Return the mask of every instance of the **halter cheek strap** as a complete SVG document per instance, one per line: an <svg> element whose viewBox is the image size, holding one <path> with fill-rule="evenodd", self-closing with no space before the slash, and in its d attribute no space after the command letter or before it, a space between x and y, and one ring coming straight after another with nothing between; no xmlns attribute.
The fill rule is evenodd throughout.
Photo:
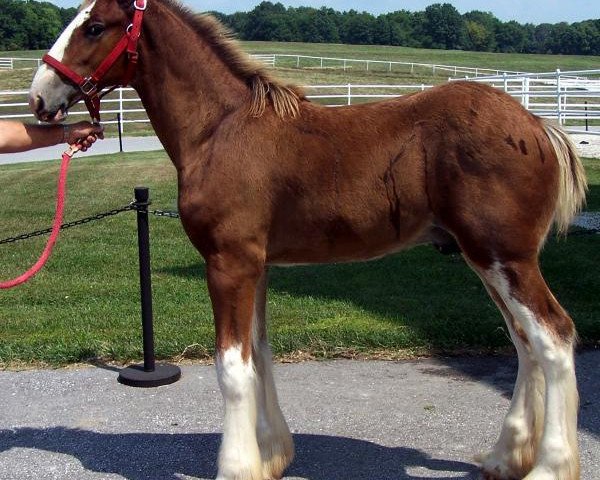
<svg viewBox="0 0 600 480"><path fill-rule="evenodd" d="M138 58L137 48L142 26L143 14L147 7L147 0L134 0L134 13L132 21L125 33L97 68L91 76L84 77L75 72L55 58L46 53L42 58L43 61L80 88L84 101L93 120L100 122L100 99L119 86L127 86L132 79L136 69ZM98 87L101 81L117 60L126 51L128 60L125 73L120 83L110 87L104 92Z"/></svg>

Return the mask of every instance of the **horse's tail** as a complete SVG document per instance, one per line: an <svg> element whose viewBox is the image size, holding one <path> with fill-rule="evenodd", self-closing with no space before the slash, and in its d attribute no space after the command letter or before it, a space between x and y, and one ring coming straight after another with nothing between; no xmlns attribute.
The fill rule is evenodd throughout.
<svg viewBox="0 0 600 480"><path fill-rule="evenodd" d="M554 149L559 166L559 188L554 219L559 234L565 234L574 216L578 213L585 203L586 193L588 189L584 167L578 155L574 144L566 132L557 125L544 120L544 129Z"/></svg>

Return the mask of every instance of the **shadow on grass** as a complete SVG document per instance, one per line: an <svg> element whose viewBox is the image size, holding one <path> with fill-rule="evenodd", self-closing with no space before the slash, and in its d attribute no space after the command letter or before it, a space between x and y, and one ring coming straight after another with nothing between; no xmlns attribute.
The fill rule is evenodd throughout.
<svg viewBox="0 0 600 480"><path fill-rule="evenodd" d="M141 433L121 434L103 433L60 427L45 429L26 428L0 431L0 452L16 448L27 448L69 455L77 459L87 471L119 475L129 480L178 480L183 475L204 479L215 478L218 446L220 442L220 435L213 433L185 434L163 434ZM475 465L457 461L434 459L418 450L404 447L390 448L370 442L348 438L319 435L295 434L294 438L296 449L296 457L286 476L315 480L372 480L375 475L378 480L419 479L430 478L429 471L438 471L436 478L456 478L459 473L461 478L477 479L477 469ZM7 467L5 458L2 470L13 475L11 478L22 478L22 467L17 459L13 467Z"/></svg>
<svg viewBox="0 0 600 480"><path fill-rule="evenodd" d="M304 299L316 299L328 306L328 315L337 308L330 302L340 302L351 306L348 311L353 315L358 307L385 324L409 327L401 329L386 328L386 335L371 339L368 334L361 338L350 332L358 343L365 341L364 348L425 347L437 352L459 352L467 350L486 352L511 345L502 317L478 278L459 256L442 256L430 247L420 247L405 252L365 263L304 266L270 269L269 289L273 298L275 294L290 298L289 303L309 316L317 317L321 314L315 306L311 312L305 312ZM574 318L583 344L593 344L600 340L600 325L595 319L597 300L596 293L600 288L600 274L591 266L600 246L600 235L575 236L565 240L550 240L542 255L542 270L555 295ZM205 265L199 263L188 266L168 268L160 272L193 279L206 278ZM278 315L288 317L280 297ZM277 316L272 309L271 317L276 328Z"/></svg>

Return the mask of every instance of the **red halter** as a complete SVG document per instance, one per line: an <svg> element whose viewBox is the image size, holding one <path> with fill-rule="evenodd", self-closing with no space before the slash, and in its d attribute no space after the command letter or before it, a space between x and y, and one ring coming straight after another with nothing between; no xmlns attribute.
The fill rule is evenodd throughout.
<svg viewBox="0 0 600 480"><path fill-rule="evenodd" d="M120 85L113 86L102 92L99 88L99 83L120 56L126 51L128 58L127 69L120 84L124 86L128 85L134 75L138 59L137 45L141 32L143 14L147 6L147 0L134 0L135 11L132 22L128 27L126 32L108 55L101 63L92 75L84 78L53 57L47 54L42 57L43 61L79 87L83 95L84 101L93 120L100 122L100 99Z"/></svg>

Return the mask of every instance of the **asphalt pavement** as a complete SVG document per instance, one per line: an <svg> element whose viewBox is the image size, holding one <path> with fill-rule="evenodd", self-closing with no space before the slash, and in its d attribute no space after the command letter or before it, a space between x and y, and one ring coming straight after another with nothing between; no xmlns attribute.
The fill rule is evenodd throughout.
<svg viewBox="0 0 600 480"><path fill-rule="evenodd" d="M375 480L479 478L477 469L472 460L473 453L489 448L496 440L509 400L516 371L516 360L508 357L463 357L394 362L346 360L275 365L275 372L282 408L293 432L297 457L287 472L285 479L338 480ZM214 478L222 415L222 403L213 366L183 366L183 379L172 385L149 389L131 388L117 383L117 369L110 366L0 373L0 480L92 479L169 480ZM600 399L598 395L600 350L579 353L577 363L581 402L579 437L583 480L597 480L600 461Z"/></svg>
<svg viewBox="0 0 600 480"><path fill-rule="evenodd" d="M62 153L66 150L66 145L58 145L19 153L5 154L0 154L0 165L7 164L35 161L60 160ZM156 136L149 136L147 137L122 137L123 152L134 152L160 150L164 148ZM84 158L88 156L116 153L120 151L119 139L110 137L96 142L91 149L86 152L81 152L77 153L76 158Z"/></svg>

